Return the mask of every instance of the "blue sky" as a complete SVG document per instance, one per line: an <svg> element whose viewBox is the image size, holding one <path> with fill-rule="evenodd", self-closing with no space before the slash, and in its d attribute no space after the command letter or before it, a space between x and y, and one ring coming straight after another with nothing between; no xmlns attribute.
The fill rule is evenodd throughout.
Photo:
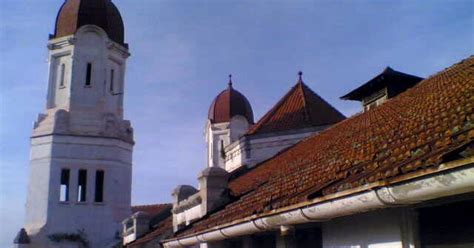
<svg viewBox="0 0 474 248"><path fill-rule="evenodd" d="M132 191L134 204L171 202L170 192L178 184L196 184L196 176L205 165L204 125L211 100L226 86L228 73L232 73L235 88L245 94L252 104L257 120L296 82L298 69L304 71L304 81L320 95L348 116L360 110L359 103L339 100L340 96L376 75L388 65L397 70L425 77L437 72L474 53L474 1L303 1L277 0L273 1L163 0L113 0L121 11L126 25L126 40L130 45L132 56L127 62L125 116L132 121L136 137ZM54 21L62 0L0 0L0 224L0 247L9 247L15 234L23 224L28 172L29 138L36 115L44 110L48 69L46 45L48 34L53 32Z"/></svg>

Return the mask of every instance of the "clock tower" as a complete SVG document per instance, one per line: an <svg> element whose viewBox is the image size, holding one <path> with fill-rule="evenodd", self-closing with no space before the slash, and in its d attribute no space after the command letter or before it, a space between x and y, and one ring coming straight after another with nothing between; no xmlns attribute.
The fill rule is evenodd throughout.
<svg viewBox="0 0 474 248"><path fill-rule="evenodd" d="M19 234L23 238L15 239L16 247L79 247L86 244L90 247L110 247L120 242L121 221L129 215L131 210L131 188L133 137L133 130L129 121L123 118L124 77L127 59L130 55L127 45L124 41L124 27L120 13L111 0L65 0L56 18L55 31L48 42L49 56L49 79L45 112L38 116L31 139L30 171L25 228Z"/></svg>

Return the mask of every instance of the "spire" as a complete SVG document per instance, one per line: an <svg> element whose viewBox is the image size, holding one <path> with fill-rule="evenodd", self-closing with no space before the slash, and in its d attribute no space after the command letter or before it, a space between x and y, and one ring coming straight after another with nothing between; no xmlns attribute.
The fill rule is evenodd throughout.
<svg viewBox="0 0 474 248"><path fill-rule="evenodd" d="M298 83L303 83L302 77L303 73L302 71L299 71L298 74L299 79L298 77Z"/></svg>
<svg viewBox="0 0 474 248"><path fill-rule="evenodd" d="M232 78L232 74L229 74L229 80L228 84L229 88L232 88L232 83L233 85Z"/></svg>

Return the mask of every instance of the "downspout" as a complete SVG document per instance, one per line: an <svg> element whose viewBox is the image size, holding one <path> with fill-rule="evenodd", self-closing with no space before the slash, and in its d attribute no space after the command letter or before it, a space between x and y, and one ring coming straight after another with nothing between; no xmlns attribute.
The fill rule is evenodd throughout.
<svg viewBox="0 0 474 248"><path fill-rule="evenodd" d="M199 243L219 241L225 239L247 235L269 230L277 230L283 225L292 225L313 222L322 222L333 218L355 214L400 205L406 205L453 195L474 192L474 168L470 165L469 167L434 176L424 178L392 186L383 187L354 195L325 202L319 203L274 215L260 218L231 226L216 229L200 234L193 236L175 240L165 241L164 246L168 248L175 247L189 246ZM468 159L467 164L472 163L474 159Z"/></svg>

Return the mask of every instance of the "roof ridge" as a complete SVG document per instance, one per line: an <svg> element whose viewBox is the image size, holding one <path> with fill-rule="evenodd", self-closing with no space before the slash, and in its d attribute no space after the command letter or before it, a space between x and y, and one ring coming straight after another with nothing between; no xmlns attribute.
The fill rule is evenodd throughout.
<svg viewBox="0 0 474 248"><path fill-rule="evenodd" d="M301 80L298 82L302 96L303 105L305 117L308 121L312 122L311 117L311 115L309 113L309 109L307 107L307 101L305 93L305 87L307 88L306 84Z"/></svg>
<svg viewBox="0 0 474 248"><path fill-rule="evenodd" d="M246 135L253 134L261 127L262 127L264 123L265 123L274 115L276 111L285 101L296 89L298 85L298 83L297 83L281 98L280 99L266 114L252 127L250 129L246 134Z"/></svg>
<svg viewBox="0 0 474 248"><path fill-rule="evenodd" d="M452 65L445 68L441 70L436 72L425 78L421 81L420 82L420 83L438 75L442 73L447 72L453 69L454 66L463 64L468 61L472 59L474 59L474 54L468 57L463 59L458 62L452 64Z"/></svg>

